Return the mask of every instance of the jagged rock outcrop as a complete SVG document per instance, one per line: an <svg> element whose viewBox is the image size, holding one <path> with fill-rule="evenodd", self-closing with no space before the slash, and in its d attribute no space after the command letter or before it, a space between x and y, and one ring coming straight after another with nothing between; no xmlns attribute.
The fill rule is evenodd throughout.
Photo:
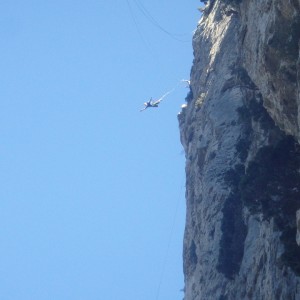
<svg viewBox="0 0 300 300"><path fill-rule="evenodd" d="M297 228L296 212L300 207L300 132L299 128L300 86L299 70L300 0L211 0L207 4L193 38L194 60L191 72L190 92L186 99L187 103L179 115L181 141L186 153L186 224L184 240L184 250L185 300L278 299L300 299L300 248L296 242Z"/></svg>

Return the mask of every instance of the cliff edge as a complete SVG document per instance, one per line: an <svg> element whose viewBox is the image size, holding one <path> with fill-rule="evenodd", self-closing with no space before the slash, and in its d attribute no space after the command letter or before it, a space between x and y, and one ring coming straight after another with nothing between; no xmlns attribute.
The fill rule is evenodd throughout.
<svg viewBox="0 0 300 300"><path fill-rule="evenodd" d="M300 103L300 0L209 0L206 6L193 38L194 59L191 74L190 91L186 99L187 103L178 116L180 127L180 135L186 158L186 221L183 256L185 281L185 300L280 299L300 299L300 248L297 243L300 239L300 200Z"/></svg>

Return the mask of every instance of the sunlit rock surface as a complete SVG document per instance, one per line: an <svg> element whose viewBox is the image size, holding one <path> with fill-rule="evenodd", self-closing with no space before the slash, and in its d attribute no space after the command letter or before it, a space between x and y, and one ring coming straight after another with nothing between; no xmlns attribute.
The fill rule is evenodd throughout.
<svg viewBox="0 0 300 300"><path fill-rule="evenodd" d="M300 160L298 107L300 103L299 86L299 40L300 36L299 1L267 0L217 0L208 2L193 38L194 58L191 74L190 92L179 116L180 134L186 157L186 223L184 241L185 300L278 299L300 299L300 248L297 243L297 222L296 213L300 206Z"/></svg>

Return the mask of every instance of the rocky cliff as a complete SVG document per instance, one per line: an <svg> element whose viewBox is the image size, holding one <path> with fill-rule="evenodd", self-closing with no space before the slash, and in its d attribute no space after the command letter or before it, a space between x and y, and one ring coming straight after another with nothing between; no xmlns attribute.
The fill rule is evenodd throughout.
<svg viewBox="0 0 300 300"><path fill-rule="evenodd" d="M193 38L194 58L191 74L190 92L179 116L181 141L186 154L186 224L184 240L184 250L185 300L278 299L300 299L300 248L297 243L300 239L300 201L300 104L300 54L299 50L300 28L300 0L209 0L206 6Z"/></svg>

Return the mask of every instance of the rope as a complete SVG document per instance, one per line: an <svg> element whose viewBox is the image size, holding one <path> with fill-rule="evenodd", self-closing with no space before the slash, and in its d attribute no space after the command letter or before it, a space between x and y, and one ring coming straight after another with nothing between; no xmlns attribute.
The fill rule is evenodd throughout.
<svg viewBox="0 0 300 300"><path fill-rule="evenodd" d="M139 27L137 20L135 16L131 5L129 1L130 0L126 0L129 11L132 18L135 26L139 35L145 46L150 52L154 59L155 59L156 56L154 54L150 44L149 43L144 37Z"/></svg>
<svg viewBox="0 0 300 300"><path fill-rule="evenodd" d="M164 278L167 261L169 254L170 247L174 232L175 225L177 217L178 209L179 205L179 201L181 198L181 193L183 188L183 184L181 184L180 192L178 197L177 200L175 212L173 219L171 230L168 241L166 253L164 258L163 265L162 269L158 286L157 291L156 298L154 299L158 300L159 299L161 286Z"/></svg>
<svg viewBox="0 0 300 300"><path fill-rule="evenodd" d="M157 101L161 102L168 94L172 93L175 89L174 87L173 89L167 92L161 97L157 100Z"/></svg>
<svg viewBox="0 0 300 300"><path fill-rule="evenodd" d="M175 91L178 86L182 84L180 83L187 81L189 82L189 80L180 80L175 86L175 87L167 92L161 97L156 101L161 101L169 94Z"/></svg>
<svg viewBox="0 0 300 300"><path fill-rule="evenodd" d="M159 22L155 19L141 2L137 0L133 0L136 6L139 10L150 23L166 34L173 39L177 40L177 41L186 43L191 41L183 40L175 36L182 36L187 34L180 34L172 33L167 30L159 24ZM127 4L128 7L132 18L139 33L139 34L142 39L147 45L147 47L149 47L149 43L145 40L142 33L139 28L138 23L134 15L132 7L129 0L126 0Z"/></svg>
<svg viewBox="0 0 300 300"><path fill-rule="evenodd" d="M190 41L186 41L179 38L176 36L183 36L187 34L181 34L173 33L167 30L159 24L159 23L150 13L142 3L138 0L134 0L134 1L136 5L142 13L148 20L153 25L172 38L178 41L183 42L188 42Z"/></svg>

